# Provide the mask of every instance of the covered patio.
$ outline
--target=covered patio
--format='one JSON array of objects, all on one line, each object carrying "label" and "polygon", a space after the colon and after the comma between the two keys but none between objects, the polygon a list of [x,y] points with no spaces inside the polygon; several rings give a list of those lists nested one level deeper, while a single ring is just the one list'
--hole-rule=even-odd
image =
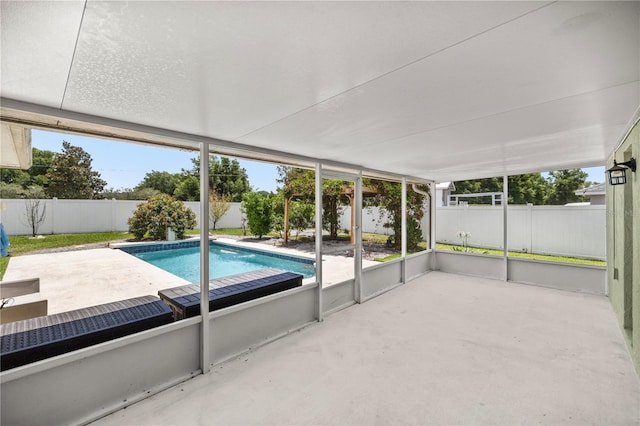
[{"label": "covered patio", "polygon": [[354,424],[358,425],[417,424],[458,424],[627,425],[640,423],[640,387],[608,300],[602,297],[437,272],[431,272],[391,292],[359,306],[336,313],[324,321],[213,368],[211,373],[178,385],[162,393],[97,421],[95,425],[255,424]]},{"label": "covered patio", "polygon": [[[436,182],[503,176],[503,200],[508,200],[508,175],[603,165],[640,156],[640,2],[120,2],[116,1],[0,2],[2,35],[1,120],[5,127],[56,131],[199,152],[201,194],[209,194],[208,156],[226,155],[315,170],[315,215],[322,211],[322,182],[327,177],[354,182],[355,234],[352,278],[325,286],[321,238],[316,238],[316,282],[266,297],[144,331],[0,373],[2,424],[85,424],[100,419],[105,424],[133,423],[370,424],[410,423],[453,424],[637,424],[640,420],[640,388],[627,348],[640,361],[640,303],[636,293],[640,286],[638,173],[630,173],[627,186],[608,193],[609,269],[522,260],[508,257],[508,202],[503,203],[503,256],[484,256],[435,250],[435,214],[431,214],[428,249],[411,255],[407,251],[407,193],[415,185],[429,185],[434,195]],[[365,177],[401,185],[402,249],[398,259],[370,267],[362,267],[362,186]],[[201,227],[201,312],[207,312],[208,258],[207,227]],[[28,132],[14,131],[10,142],[19,150]],[[200,197],[200,216],[208,217],[208,196]],[[316,220],[315,235],[322,235],[322,221]],[[435,213],[435,196],[430,196],[430,212]]]}]

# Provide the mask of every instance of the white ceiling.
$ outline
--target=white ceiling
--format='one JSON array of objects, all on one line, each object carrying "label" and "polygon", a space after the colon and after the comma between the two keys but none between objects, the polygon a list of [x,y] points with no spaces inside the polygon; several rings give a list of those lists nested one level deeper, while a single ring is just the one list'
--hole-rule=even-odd
[{"label": "white ceiling", "polygon": [[354,164],[364,168],[441,181],[604,164],[640,105],[640,2],[122,2],[10,2],[1,2],[1,98],[29,103],[316,158]]}]

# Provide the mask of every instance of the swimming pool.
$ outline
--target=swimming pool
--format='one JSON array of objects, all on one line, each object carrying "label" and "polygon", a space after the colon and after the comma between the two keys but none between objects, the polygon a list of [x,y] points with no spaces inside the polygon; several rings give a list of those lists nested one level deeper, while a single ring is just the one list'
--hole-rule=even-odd
[{"label": "swimming pool", "polygon": [[[210,279],[218,278],[265,268],[274,268],[302,274],[306,278],[313,277],[315,273],[313,260],[240,247],[211,240],[209,248]],[[193,283],[200,282],[200,255],[199,240],[189,242],[149,244],[125,247],[120,247],[120,249],[153,265]]]}]

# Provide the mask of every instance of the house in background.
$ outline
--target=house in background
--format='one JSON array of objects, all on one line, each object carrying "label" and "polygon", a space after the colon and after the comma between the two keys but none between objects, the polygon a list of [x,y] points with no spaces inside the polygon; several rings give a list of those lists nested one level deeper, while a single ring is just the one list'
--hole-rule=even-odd
[{"label": "house in background", "polygon": [[452,191],[456,190],[454,182],[441,182],[436,184],[436,207],[449,206],[449,197]]},{"label": "house in background", "polygon": [[575,195],[580,196],[586,196],[590,197],[589,205],[605,205],[606,183],[599,183],[586,188],[580,189],[575,191]]}]

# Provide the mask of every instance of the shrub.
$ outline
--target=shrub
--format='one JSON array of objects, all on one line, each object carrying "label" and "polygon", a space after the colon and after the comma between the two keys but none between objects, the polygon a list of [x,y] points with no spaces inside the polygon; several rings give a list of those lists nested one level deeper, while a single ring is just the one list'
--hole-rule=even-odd
[{"label": "shrub", "polygon": [[272,229],[274,216],[273,211],[273,201],[271,195],[255,192],[245,193],[243,197],[242,207],[243,211],[246,215],[248,223],[249,231],[260,238],[264,235],[268,234]]},{"label": "shrub", "polygon": [[177,238],[183,238],[186,229],[193,229],[196,225],[195,214],[180,201],[166,194],[159,194],[151,197],[147,202],[138,204],[133,216],[128,219],[129,231],[134,235],[136,239],[142,239],[146,237],[156,240],[162,240],[166,239],[167,227],[171,227],[175,233]]},{"label": "shrub", "polygon": [[298,237],[299,233],[308,228],[314,228],[315,206],[313,203],[306,203],[302,201],[292,201],[290,206],[289,219],[291,229],[296,230],[296,238]]}]

